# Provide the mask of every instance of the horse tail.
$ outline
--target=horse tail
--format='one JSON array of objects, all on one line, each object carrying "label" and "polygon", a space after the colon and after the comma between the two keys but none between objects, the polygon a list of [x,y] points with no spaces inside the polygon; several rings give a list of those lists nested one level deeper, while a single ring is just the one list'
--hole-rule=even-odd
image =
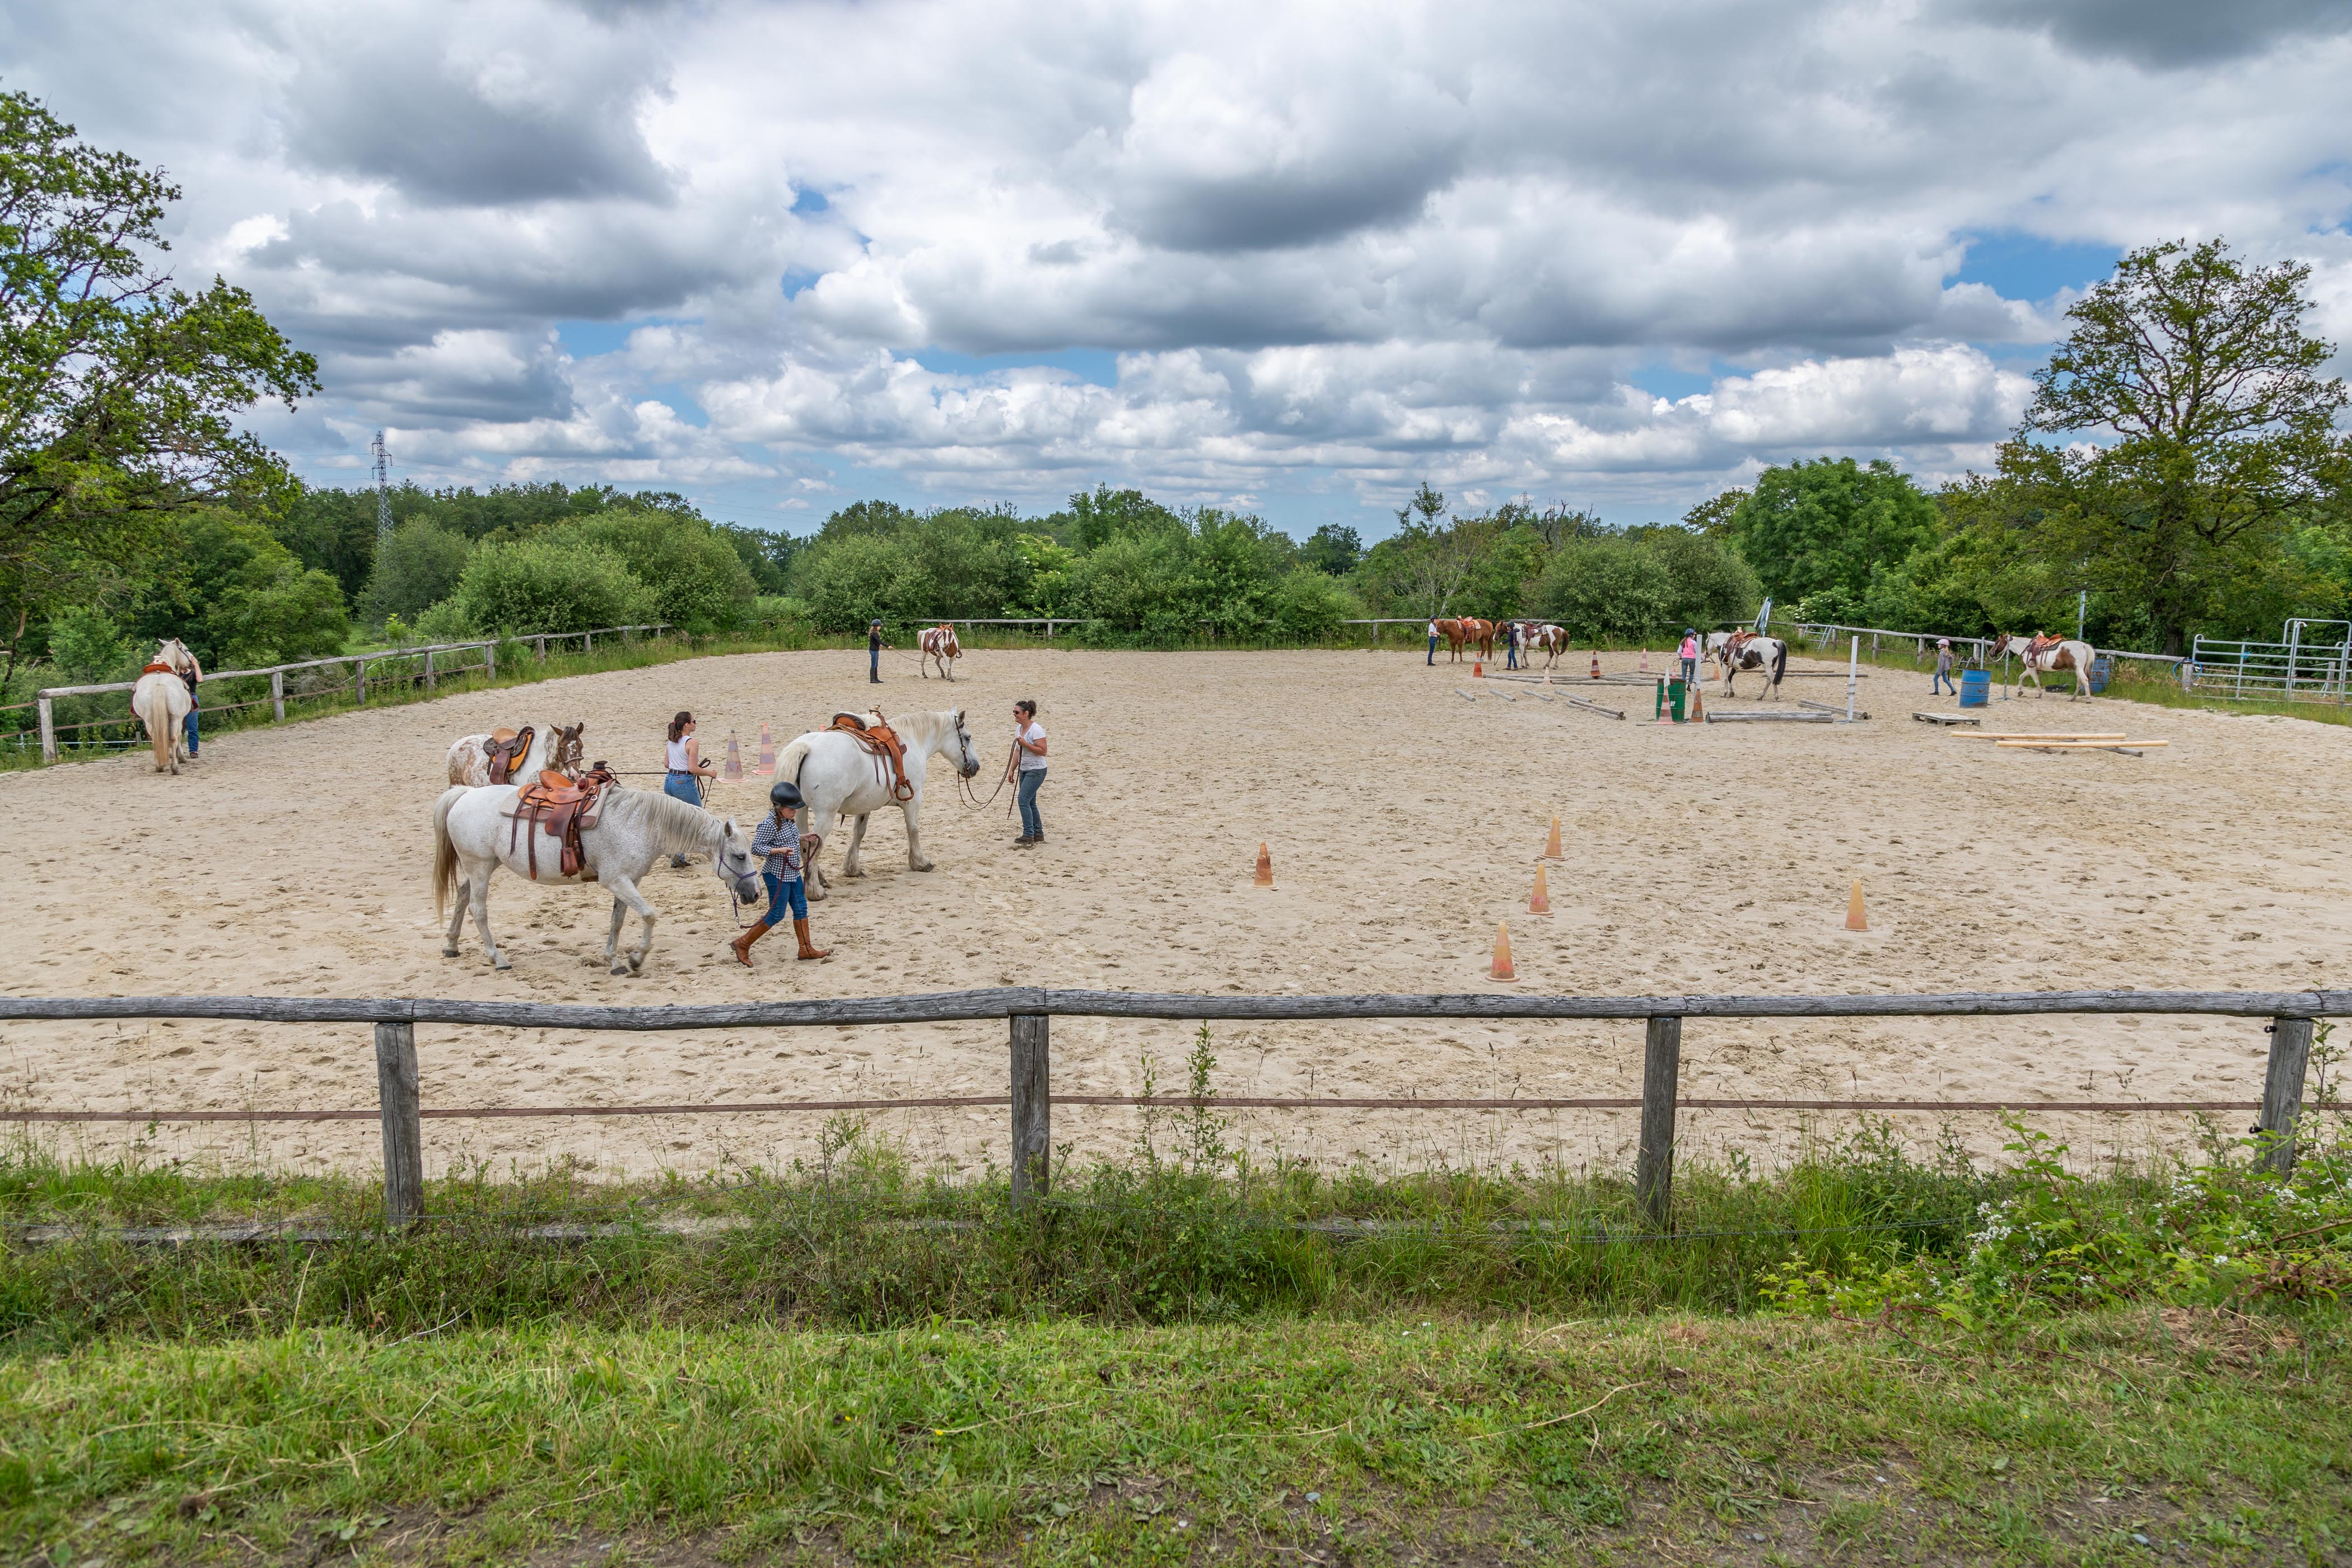
[{"label": "horse tail", "polygon": [[[167,690],[160,681],[146,681],[143,690],[134,691],[133,711],[145,727],[152,751],[155,771],[159,773],[171,771],[173,758],[170,706]],[[139,706],[143,696],[146,706]]]},{"label": "horse tail", "polygon": [[437,921],[444,915],[448,896],[456,884],[457,857],[447,826],[448,814],[455,803],[467,793],[466,786],[451,786],[436,802],[432,818],[435,841],[435,852],[432,879]]},{"label": "horse tail", "polygon": [[1776,651],[1772,669],[1771,679],[1774,685],[1780,684],[1785,674],[1787,660],[1787,645],[1784,638],[1780,644]]},{"label": "horse tail", "polygon": [[803,735],[787,743],[777,757],[775,778],[788,778],[797,785],[811,747],[808,736]]}]

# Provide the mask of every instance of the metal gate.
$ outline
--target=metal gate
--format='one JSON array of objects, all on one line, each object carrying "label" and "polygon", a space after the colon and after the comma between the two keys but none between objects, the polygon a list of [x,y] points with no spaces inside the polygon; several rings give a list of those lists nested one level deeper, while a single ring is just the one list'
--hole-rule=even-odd
[{"label": "metal gate", "polygon": [[2345,703],[2347,678],[2352,678],[2352,622],[2299,618],[2286,622],[2283,642],[2261,642],[2208,638],[2200,635],[2195,639],[2189,671],[2190,688],[2200,693],[2238,699]]}]

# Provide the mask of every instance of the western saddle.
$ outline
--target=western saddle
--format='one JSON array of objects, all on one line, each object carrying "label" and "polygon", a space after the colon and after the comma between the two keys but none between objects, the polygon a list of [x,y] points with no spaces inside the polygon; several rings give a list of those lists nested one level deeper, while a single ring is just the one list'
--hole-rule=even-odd
[{"label": "western saddle", "polygon": [[529,752],[535,737],[535,726],[526,726],[519,730],[495,729],[491,731],[486,748],[488,781],[493,786],[512,783],[512,774]]},{"label": "western saddle", "polygon": [[[560,874],[567,879],[580,874],[584,861],[580,837],[583,828],[595,826],[594,813],[604,789],[615,781],[601,761],[573,780],[551,769],[542,771],[536,782],[520,787],[510,819],[509,855],[530,823],[543,828],[547,836],[560,841]],[[537,879],[536,848],[538,834],[530,833],[525,844],[531,879]]]},{"label": "western saddle", "polygon": [[890,787],[893,799],[901,802],[911,800],[915,791],[907,777],[904,760],[904,743],[877,711],[863,716],[847,712],[836,712],[830,728],[847,733],[876,759],[877,780]]}]

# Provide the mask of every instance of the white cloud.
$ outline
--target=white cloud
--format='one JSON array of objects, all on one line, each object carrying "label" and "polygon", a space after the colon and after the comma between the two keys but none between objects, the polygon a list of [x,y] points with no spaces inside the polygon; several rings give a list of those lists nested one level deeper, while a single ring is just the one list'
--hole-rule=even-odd
[{"label": "white cloud", "polygon": [[[11,74],[99,142],[168,165],[187,191],[174,241],[184,277],[225,272],[321,360],[326,395],[299,416],[257,415],[256,426],[317,473],[340,473],[378,424],[428,476],[592,478],[718,489],[761,510],[856,491],[831,471],[850,465],[925,495],[1044,500],[1099,478],[1205,499],[1339,489],[1383,520],[1391,494],[1425,474],[1458,489],[1675,504],[1774,459],[1830,450],[1891,456],[1933,476],[1979,462],[2015,419],[2026,382],[1993,358],[2051,338],[2072,277],[2000,287],[1954,279],[1970,235],[1995,232],[2106,247],[2221,231],[2256,256],[2313,258],[2321,330],[2352,340],[2350,13],[2314,0],[2254,0],[2221,10],[2179,0],[1795,0],[1784,6],[1687,0],[1650,6],[1234,4],[786,6],[724,0],[690,6],[376,0],[329,15],[288,0],[131,1],[119,8],[20,7],[0,18]],[[576,321],[635,326],[605,352],[563,353],[551,330]],[[1076,350],[1116,371],[1062,369]]]}]

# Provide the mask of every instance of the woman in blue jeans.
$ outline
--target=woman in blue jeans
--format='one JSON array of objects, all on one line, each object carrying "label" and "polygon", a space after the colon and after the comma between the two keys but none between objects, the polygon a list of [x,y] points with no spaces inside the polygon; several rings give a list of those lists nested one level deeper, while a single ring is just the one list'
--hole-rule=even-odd
[{"label": "woman in blue jeans", "polygon": [[[667,726],[663,793],[689,805],[702,805],[702,784],[713,773],[713,765],[699,756],[698,742],[695,739],[696,721],[690,711],[679,710]],[[673,854],[671,863],[675,868],[688,865],[686,856]]]},{"label": "woman in blue jeans", "polygon": [[1023,829],[1022,836],[1015,840],[1016,847],[1029,847],[1045,842],[1041,818],[1036,803],[1037,793],[1045,781],[1047,767],[1047,742],[1045,731],[1035,721],[1036,705],[1034,700],[1022,700],[1014,704],[1017,797]]}]

